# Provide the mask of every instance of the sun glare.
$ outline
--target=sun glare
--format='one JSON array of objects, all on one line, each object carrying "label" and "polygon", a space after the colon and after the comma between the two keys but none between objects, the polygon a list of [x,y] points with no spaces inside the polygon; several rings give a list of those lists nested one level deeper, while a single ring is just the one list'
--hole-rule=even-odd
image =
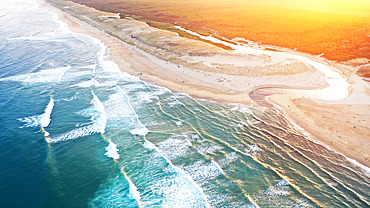
[{"label": "sun glare", "polygon": [[[276,1],[278,2],[282,5],[299,9],[304,9],[317,11],[324,12],[345,13],[346,14],[365,14],[369,15],[370,13],[370,0],[279,0],[281,1]],[[267,0],[268,1],[272,2],[273,1]]]}]

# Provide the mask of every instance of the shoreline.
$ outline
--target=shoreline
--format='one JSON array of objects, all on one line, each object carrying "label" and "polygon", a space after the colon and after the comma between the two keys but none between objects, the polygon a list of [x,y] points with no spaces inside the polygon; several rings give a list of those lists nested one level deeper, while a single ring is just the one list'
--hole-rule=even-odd
[{"label": "shoreline", "polygon": [[[273,95],[266,98],[272,105],[277,105],[281,108],[280,112],[294,125],[299,127],[302,132],[312,139],[319,143],[323,146],[341,155],[345,156],[347,160],[348,160],[368,173],[370,173],[369,158],[367,152],[369,144],[363,143],[368,137],[358,138],[352,140],[350,137],[345,138],[341,138],[349,129],[343,125],[337,124],[332,124],[343,128],[344,129],[327,127],[331,125],[324,123],[333,119],[325,118],[327,116],[317,116],[323,120],[319,121],[318,117],[309,116],[308,113],[299,107],[291,107],[296,104],[297,100],[289,98],[287,95]],[[338,105],[339,106],[331,106],[333,112],[342,106]],[[311,103],[312,107],[310,110],[321,105]],[[313,125],[309,123],[320,123],[321,126]],[[309,112],[315,115],[315,113],[319,114],[321,112]],[[331,131],[335,131],[334,135],[328,133]],[[328,130],[321,132],[324,128],[328,128]],[[356,164],[357,161],[360,165]]]},{"label": "shoreline", "polygon": [[[118,64],[121,70],[138,77],[145,81],[166,87],[175,92],[183,92],[195,98],[200,98],[222,102],[231,103],[240,103],[249,105],[254,102],[249,96],[250,92],[266,87],[278,89],[316,89],[326,87],[327,85],[320,72],[314,71],[303,72],[296,74],[250,77],[252,76],[235,76],[228,74],[217,73],[206,71],[197,70],[163,60],[148,53],[115,37],[114,37],[86,22],[78,19],[56,7],[46,0],[41,2],[41,6],[45,7],[50,11],[57,13],[61,20],[68,23],[69,27],[73,32],[84,33],[99,39],[109,48],[109,55],[112,60]],[[290,106],[295,99],[286,94],[284,100],[273,98],[268,100],[284,109],[284,114],[299,126],[310,133],[317,140],[323,143],[335,151],[359,162],[368,167],[370,166],[369,155],[365,156],[360,154],[354,150],[351,150],[342,144],[340,149],[335,145],[328,143],[328,139],[315,129],[315,123],[307,119],[297,116],[297,112],[302,111],[298,105],[293,111]],[[346,71],[340,70],[341,75],[352,73],[353,70]],[[310,103],[314,106],[318,104],[310,99],[303,102]],[[243,86],[233,88],[232,84],[239,85],[243,83]],[[225,84],[229,79],[233,83]],[[328,61],[320,59],[320,63]],[[368,142],[362,147],[368,147]],[[349,92],[351,97],[354,92]],[[367,118],[365,123],[369,122]],[[295,81],[292,85],[293,78]]]}]

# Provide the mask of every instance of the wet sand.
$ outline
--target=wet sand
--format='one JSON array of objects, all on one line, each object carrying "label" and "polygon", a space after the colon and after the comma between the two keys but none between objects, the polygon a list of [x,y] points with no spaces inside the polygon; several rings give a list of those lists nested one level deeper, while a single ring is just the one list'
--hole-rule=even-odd
[{"label": "wet sand", "polygon": [[[328,86],[324,74],[311,66],[300,63],[293,63],[283,64],[285,60],[278,56],[273,58],[261,55],[245,56],[219,48],[204,42],[179,37],[174,33],[153,28],[135,20],[125,19],[123,25],[129,27],[124,30],[131,33],[127,40],[111,28],[117,27],[116,20],[112,19],[116,14],[103,12],[70,2],[52,0],[61,5],[53,5],[61,8],[64,12],[50,5],[41,2],[41,4],[59,15],[62,20],[68,23],[71,30],[98,38],[108,46],[111,59],[118,64],[122,70],[138,77],[143,80],[168,88],[176,92],[184,92],[196,98],[201,98],[223,102],[253,104],[248,94],[255,90],[268,87],[273,92],[279,92],[279,95],[269,96],[269,100],[284,108],[287,116],[311,134],[314,138],[335,150],[369,167],[370,165],[368,149],[370,141],[370,113],[370,91],[369,82],[364,81],[355,74],[355,69],[307,55],[307,57],[336,69],[351,86],[348,98],[337,101],[329,101],[305,98],[293,89],[321,89]],[[255,64],[256,68],[240,68],[240,64],[245,66]],[[262,62],[269,62],[268,67]],[[177,50],[179,55],[174,55]],[[234,72],[241,69],[240,73]],[[140,34],[135,36],[131,34]]]},{"label": "wet sand", "polygon": [[370,106],[366,104],[319,103],[305,98],[293,99],[286,95],[274,95],[269,98],[269,100],[283,107],[286,115],[291,120],[296,124],[304,129],[311,134],[314,138],[337,152],[341,153],[350,158],[353,158],[359,162],[369,167],[370,162],[369,152],[370,144],[369,140],[370,136],[370,132],[369,128],[370,124],[369,120],[370,114]]}]

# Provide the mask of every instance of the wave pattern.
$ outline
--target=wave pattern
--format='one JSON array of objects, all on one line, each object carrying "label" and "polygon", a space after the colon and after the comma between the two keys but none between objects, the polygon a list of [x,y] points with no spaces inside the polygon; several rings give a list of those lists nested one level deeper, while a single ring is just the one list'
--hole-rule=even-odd
[{"label": "wave pattern", "polygon": [[[44,205],[32,199],[36,207],[77,207],[89,206],[94,207],[370,207],[370,178],[368,173],[341,155],[316,142],[300,129],[290,123],[279,110],[261,102],[252,106],[212,102],[192,98],[184,93],[174,93],[168,89],[150,84],[126,73],[121,72],[117,64],[109,60],[109,52],[102,42],[87,35],[72,33],[56,15],[46,12],[28,1],[19,0],[12,2],[0,1],[0,24],[14,22],[13,28],[0,25],[1,38],[8,40],[0,52],[6,61],[0,63],[0,96],[1,119],[8,131],[0,132],[5,145],[12,144],[0,154],[8,154],[20,161],[25,159],[11,152],[20,150],[31,151],[23,146],[38,147],[39,154],[45,156],[44,160],[36,160],[38,165],[47,163],[47,167],[39,166],[42,177],[35,179],[37,184],[46,183],[42,193],[51,193],[45,199],[53,199]],[[35,177],[29,172],[2,174],[6,177],[17,175]],[[1,170],[9,171],[19,165],[5,165],[8,161],[3,161]],[[4,187],[22,187],[16,183]],[[45,138],[46,142],[36,142],[40,138]],[[45,21],[46,27],[37,23]],[[19,120],[24,124],[19,128]],[[21,132],[14,133],[13,128]],[[40,128],[45,133],[40,135]],[[10,140],[16,138],[16,142]]]}]

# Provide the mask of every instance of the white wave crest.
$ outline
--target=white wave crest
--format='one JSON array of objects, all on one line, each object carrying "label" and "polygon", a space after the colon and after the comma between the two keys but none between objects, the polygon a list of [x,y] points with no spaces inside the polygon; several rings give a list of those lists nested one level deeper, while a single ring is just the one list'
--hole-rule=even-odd
[{"label": "white wave crest", "polygon": [[181,126],[183,123],[183,121],[177,121],[174,123],[178,126]]},{"label": "white wave crest", "polygon": [[199,153],[204,154],[212,154],[224,148],[221,146],[208,143],[204,143],[196,147],[198,149]]},{"label": "white wave crest", "polygon": [[[117,102],[118,101],[120,102],[120,106],[127,110],[126,111],[120,112],[126,114],[121,116],[124,117],[129,118],[130,122],[130,129],[131,127],[130,133],[136,135],[143,136],[148,135],[149,131],[141,121],[140,121],[138,116],[131,104],[130,101],[129,97],[127,95],[124,90],[117,86],[116,91],[117,89],[117,94],[113,95],[116,97],[111,97],[109,98],[113,100],[108,100],[113,103],[115,103],[113,101]],[[118,111],[116,109],[115,111],[111,111],[111,113],[116,112]],[[111,115],[110,116],[116,117],[117,116],[109,114]]]},{"label": "white wave crest", "polygon": [[48,105],[47,106],[45,110],[44,115],[43,113],[39,121],[39,122],[42,127],[45,127],[49,126],[49,125],[51,121],[51,115],[54,105],[54,100],[55,99],[51,98]]},{"label": "white wave crest", "polygon": [[168,172],[174,174],[170,176],[156,182],[150,187],[154,192],[166,198],[162,202],[161,207],[210,207],[207,198],[202,189],[193,179],[189,174],[180,168],[172,164],[170,160],[162,154],[159,148],[149,141],[145,139],[144,147],[154,151],[168,163]]},{"label": "white wave crest", "polygon": [[93,106],[93,107],[86,110],[86,114],[87,116],[91,116],[91,119],[93,124],[72,130],[63,134],[52,137],[47,138],[47,142],[51,143],[55,143],[79,138],[97,133],[102,133],[102,135],[105,131],[107,120],[106,112],[102,103],[96,95],[92,91],[93,98],[91,102]]},{"label": "white wave crest", "polygon": [[56,143],[64,141],[71,140],[86,136],[94,134],[99,132],[99,129],[95,124],[91,125],[75,129],[72,130],[63,134],[55,136],[56,137],[49,137],[46,139],[48,143]]},{"label": "white wave crest", "polygon": [[149,132],[149,130],[148,129],[144,127],[145,128],[137,128],[130,131],[130,133],[132,133],[134,135],[144,136],[148,134]]},{"label": "white wave crest", "polygon": [[151,150],[156,150],[157,148],[154,144],[147,140],[145,140],[143,144],[144,147]]},{"label": "white wave crest", "polygon": [[125,126],[130,133],[134,135],[145,136],[149,131],[140,121],[135,111],[131,105],[129,99],[127,95],[121,88],[117,86],[116,88],[116,93],[110,95],[108,99],[103,103],[106,113],[108,120],[112,121],[111,125],[116,126]]},{"label": "white wave crest", "polygon": [[128,181],[129,185],[129,194],[128,196],[133,199],[136,200],[137,203],[139,207],[140,208],[142,207],[141,200],[140,192],[139,192],[137,188],[132,181],[127,175],[127,174],[124,173],[125,179]]},{"label": "white wave crest", "polygon": [[213,160],[211,162],[216,168],[219,172],[220,174],[225,175],[225,173],[219,164]]},{"label": "white wave crest", "polygon": [[29,127],[35,127],[39,126],[44,127],[50,126],[49,125],[51,121],[51,115],[54,105],[54,99],[52,98],[50,98],[50,100],[43,114],[39,115],[31,116],[23,118],[19,118],[18,120],[26,124],[19,128]]},{"label": "white wave crest", "polygon": [[39,117],[42,115],[35,115],[37,116],[32,116],[21,118],[16,119],[21,122],[25,123],[24,125],[19,128],[22,128],[29,127],[33,128],[31,127],[36,127],[40,125],[39,121]]},{"label": "white wave crest", "polygon": [[218,163],[221,167],[224,167],[230,164],[231,163],[235,162],[239,157],[236,152],[232,152],[226,155],[225,156],[225,157],[219,160]]},{"label": "white wave crest", "polygon": [[105,155],[112,158],[116,160],[120,158],[120,156],[118,152],[119,150],[117,148],[116,144],[114,144],[114,143],[110,141],[108,146],[104,149],[108,152],[105,153]]},{"label": "white wave crest", "polygon": [[105,184],[102,184],[89,203],[89,207],[99,208],[114,207],[137,207],[142,208],[142,206],[140,194],[137,188],[133,183],[129,177],[122,171],[124,173],[118,175],[113,179],[108,180]]},{"label": "white wave crest", "polygon": [[97,112],[97,113],[93,115],[92,120],[95,126],[96,125],[98,129],[98,132],[103,134],[105,131],[106,126],[107,122],[107,115],[103,104],[96,95],[92,91],[93,98],[91,102],[93,104],[95,112],[96,110]]}]

